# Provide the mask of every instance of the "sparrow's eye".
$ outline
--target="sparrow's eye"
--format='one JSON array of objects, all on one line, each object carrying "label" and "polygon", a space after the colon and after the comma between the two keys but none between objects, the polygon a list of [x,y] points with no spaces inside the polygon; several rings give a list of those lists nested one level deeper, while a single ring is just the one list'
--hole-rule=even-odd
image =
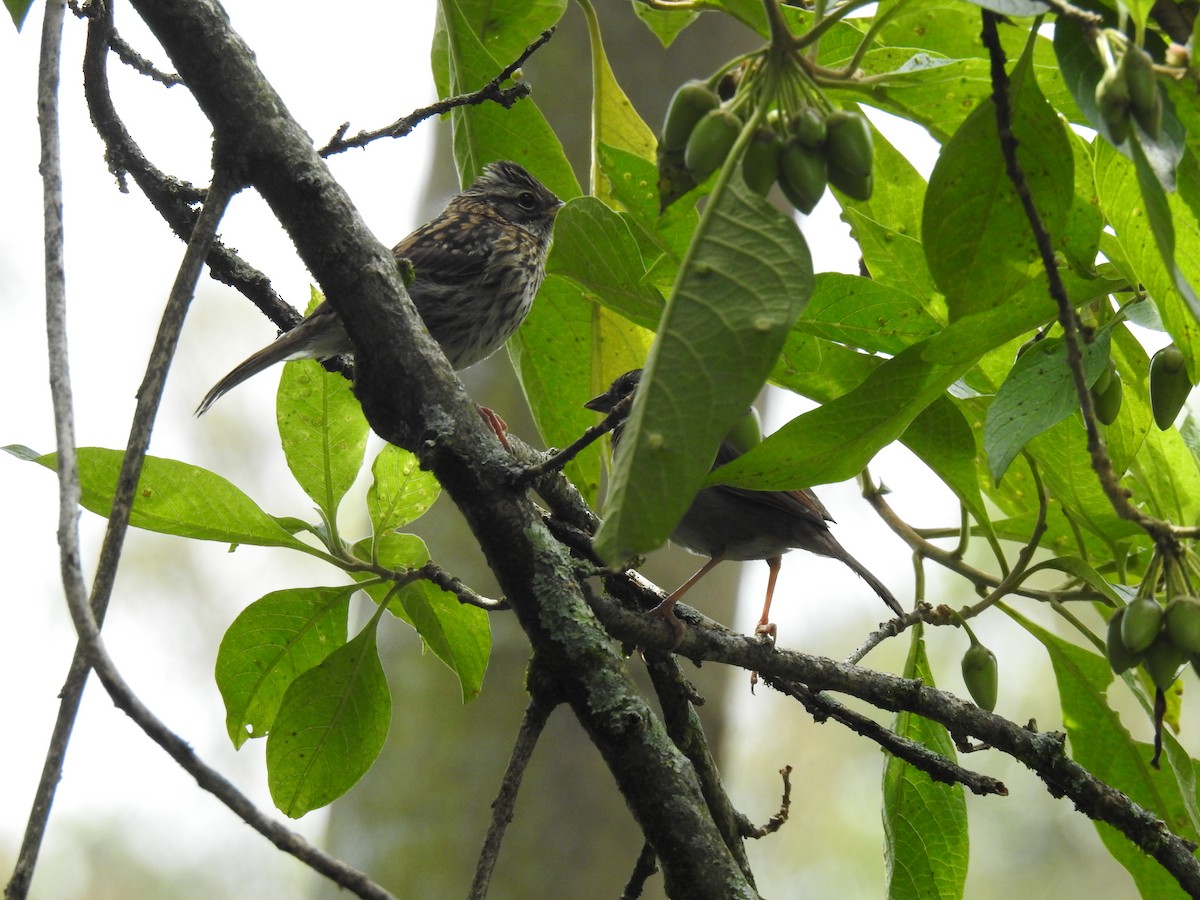
[{"label": "sparrow's eye", "polygon": [[524,210],[531,212],[537,208],[537,200],[533,193],[527,191],[519,194],[516,199],[517,205]]}]

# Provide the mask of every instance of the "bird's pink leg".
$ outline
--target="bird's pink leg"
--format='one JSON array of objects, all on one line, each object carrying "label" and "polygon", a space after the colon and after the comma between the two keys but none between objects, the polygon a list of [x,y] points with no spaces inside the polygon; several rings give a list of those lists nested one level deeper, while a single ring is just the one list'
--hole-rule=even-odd
[{"label": "bird's pink leg", "polygon": [[662,619],[672,626],[676,635],[676,645],[682,640],[686,630],[685,624],[674,615],[674,608],[678,600],[697,582],[724,558],[719,556],[710,559],[695,573],[690,577],[657,606],[648,612],[647,616],[654,616]]},{"label": "bird's pink leg", "polygon": [[764,606],[760,620],[755,629],[755,634],[768,634],[774,642],[777,630],[776,625],[769,621],[769,612],[777,579],[781,566],[781,557],[777,556],[766,560],[770,571]]},{"label": "bird's pink leg", "polygon": [[483,406],[477,405],[477,410],[486,423],[494,432],[497,436],[505,450],[511,451],[511,447],[507,439],[507,424],[504,419],[491,409]]}]

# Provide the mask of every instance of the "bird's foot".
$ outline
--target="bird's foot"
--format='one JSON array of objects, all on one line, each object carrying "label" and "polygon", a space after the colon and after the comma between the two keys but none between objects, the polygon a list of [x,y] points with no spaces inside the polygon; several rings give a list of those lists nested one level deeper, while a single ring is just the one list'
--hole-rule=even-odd
[{"label": "bird's foot", "polygon": [[507,438],[507,424],[503,418],[490,408],[482,406],[476,406],[480,415],[496,435],[505,450],[511,452],[511,446]]},{"label": "bird's foot", "polygon": [[668,598],[646,613],[647,617],[656,617],[668,623],[672,628],[675,634],[675,640],[671,648],[677,647],[682,641],[686,632],[686,626],[674,613],[675,602],[674,598]]},{"label": "bird's foot", "polygon": [[[764,620],[758,623],[755,629],[755,633],[756,637],[761,636],[774,648],[777,636],[777,627],[775,623]],[[758,671],[752,671],[750,679],[751,694],[755,694],[755,688],[759,680]]]}]

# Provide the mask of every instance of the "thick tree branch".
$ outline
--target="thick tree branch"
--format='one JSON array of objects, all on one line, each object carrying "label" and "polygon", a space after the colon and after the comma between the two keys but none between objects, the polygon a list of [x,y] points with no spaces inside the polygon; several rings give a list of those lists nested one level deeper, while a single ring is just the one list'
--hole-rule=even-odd
[{"label": "thick tree branch", "polygon": [[387,440],[415,451],[462,511],[537,654],[561,682],[563,694],[608,764],[631,809],[662,862],[668,892],[678,896],[726,898],[756,896],[733,859],[705,807],[696,776],[636,688],[622,660],[586,605],[569,555],[546,530],[539,510],[515,483],[520,471],[486,428],[440,350],[423,329],[389,250],[376,240],[305,134],[259,71],[250,50],[231,29],[224,11],[212,0],[132,0],[215,128],[217,140],[238,156],[249,184],[258,190],[275,213],[342,320],[356,349],[356,390],[372,428]]},{"label": "thick tree branch", "polygon": [[[1166,823],[1121,792],[1103,782],[1065,755],[1065,736],[1059,733],[1037,733],[922,682],[772,647],[757,639],[718,629],[689,628],[675,652],[694,660],[722,663],[758,672],[763,679],[779,679],[802,684],[814,691],[832,691],[854,696],[878,708],[893,712],[910,711],[945,726],[957,740],[973,737],[1020,762],[1040,777],[1053,797],[1068,797],[1080,812],[1096,820],[1106,822],[1155,859],[1193,896],[1200,895],[1200,861],[1193,855],[1194,845],[1172,833]],[[630,613],[605,596],[592,597],[596,614],[616,638],[651,649],[670,649],[674,639],[640,615]]]}]

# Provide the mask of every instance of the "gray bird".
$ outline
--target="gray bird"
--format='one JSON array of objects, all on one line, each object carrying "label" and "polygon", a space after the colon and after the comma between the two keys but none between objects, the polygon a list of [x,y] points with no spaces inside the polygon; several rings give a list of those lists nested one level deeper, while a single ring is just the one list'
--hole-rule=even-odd
[{"label": "gray bird", "polygon": [[[783,554],[794,547],[842,561],[865,581],[898,617],[905,613],[888,588],[844,549],[831,533],[827,523],[834,521],[825,507],[811,490],[787,491],[758,491],[726,486],[702,487],[671,536],[672,541],[697,555],[709,557],[707,562],[663,601],[652,613],[668,621],[681,638],[685,628],[672,611],[677,601],[714,566],[725,560],[766,560],[770,570],[764,608],[755,633],[775,634],[775,626],[768,617]],[[604,393],[584,403],[587,408],[609,414],[620,401],[636,392],[642,370],[636,369],[619,376]],[[737,459],[743,451],[727,438],[718,449],[713,469]],[[614,454],[623,435],[624,418],[611,431]],[[751,408],[746,415],[756,415]]]}]

